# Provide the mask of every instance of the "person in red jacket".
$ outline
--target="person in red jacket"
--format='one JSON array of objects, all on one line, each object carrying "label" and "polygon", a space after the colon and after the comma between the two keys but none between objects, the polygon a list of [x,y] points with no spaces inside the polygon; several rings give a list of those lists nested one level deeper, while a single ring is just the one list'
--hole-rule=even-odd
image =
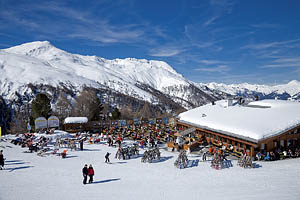
[{"label": "person in red jacket", "polygon": [[92,183],[93,182],[94,170],[91,164],[90,164],[88,169],[89,183]]}]

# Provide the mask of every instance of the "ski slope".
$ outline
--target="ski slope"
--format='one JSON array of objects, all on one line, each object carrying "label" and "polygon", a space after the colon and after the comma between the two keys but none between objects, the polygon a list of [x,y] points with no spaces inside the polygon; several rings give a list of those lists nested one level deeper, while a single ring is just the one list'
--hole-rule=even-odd
[{"label": "ski slope", "polygon": [[[215,200],[226,199],[235,200],[265,199],[298,200],[300,195],[300,159],[293,159],[270,162],[255,162],[260,167],[253,169],[244,169],[237,166],[236,161],[232,161],[233,166],[227,169],[217,170],[210,168],[210,162],[197,162],[201,158],[196,155],[189,155],[189,160],[193,160],[194,166],[184,169],[177,169],[173,164],[178,154],[161,150],[162,161],[154,163],[141,163],[140,158],[128,160],[113,159],[117,149],[103,144],[84,144],[84,151],[69,151],[66,159],[53,155],[42,157],[38,156],[34,153],[22,153],[27,149],[2,141],[0,145],[6,159],[6,169],[0,172],[0,200],[58,200],[62,199],[75,200],[87,199],[92,200],[106,199],[115,200],[135,200],[142,199],[157,200],[170,199],[175,200],[189,199],[194,200],[204,199]],[[82,185],[82,169],[85,164],[92,164],[95,171],[94,184]],[[104,155],[110,151],[111,164],[104,163]]]}]

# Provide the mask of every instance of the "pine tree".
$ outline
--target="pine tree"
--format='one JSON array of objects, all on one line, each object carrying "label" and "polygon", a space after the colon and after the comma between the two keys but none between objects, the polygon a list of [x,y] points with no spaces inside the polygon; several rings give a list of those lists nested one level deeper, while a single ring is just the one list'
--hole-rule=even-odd
[{"label": "pine tree", "polygon": [[115,107],[112,113],[112,119],[115,120],[119,120],[121,116],[121,113],[117,107]]},{"label": "pine tree", "polygon": [[35,119],[39,117],[45,117],[47,119],[51,114],[51,107],[50,100],[47,96],[46,94],[40,93],[39,94],[38,93],[32,103],[32,113],[33,119]]}]

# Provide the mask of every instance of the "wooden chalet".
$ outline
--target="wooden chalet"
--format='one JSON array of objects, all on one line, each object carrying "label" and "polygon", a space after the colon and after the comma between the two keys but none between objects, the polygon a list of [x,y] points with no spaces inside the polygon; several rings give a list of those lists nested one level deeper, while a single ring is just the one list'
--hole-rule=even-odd
[{"label": "wooden chalet", "polygon": [[[222,100],[216,104],[208,104],[180,114],[176,122],[178,129],[182,130],[180,136],[185,138],[184,131],[187,133],[193,132],[194,138],[199,138],[198,143],[204,139],[208,143],[221,147],[225,145],[227,149],[240,155],[242,152],[246,152],[253,157],[259,151],[266,152],[273,151],[279,148],[284,149],[293,148],[300,145],[300,103],[280,100],[268,100],[252,102],[247,105],[241,105]],[[197,143],[193,142],[189,145],[194,145]],[[185,149],[190,148],[187,145]]]},{"label": "wooden chalet", "polygon": [[86,127],[88,122],[88,118],[86,117],[67,117],[64,121],[64,130],[68,132],[73,133],[84,131],[86,130]]}]

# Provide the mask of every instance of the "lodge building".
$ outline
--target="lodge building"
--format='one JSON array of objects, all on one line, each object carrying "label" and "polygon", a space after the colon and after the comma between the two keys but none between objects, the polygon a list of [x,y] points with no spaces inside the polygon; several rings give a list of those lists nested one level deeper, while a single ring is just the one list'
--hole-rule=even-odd
[{"label": "lodge building", "polygon": [[186,134],[192,131],[195,137],[202,138],[212,144],[229,147],[236,153],[246,152],[253,157],[258,151],[265,152],[273,151],[278,148],[284,149],[293,148],[300,145],[300,103],[296,102],[280,100],[269,100],[255,101],[245,105],[241,105],[231,100],[222,100],[215,103],[202,106],[179,114],[176,121],[177,127],[181,130],[185,130]]}]

